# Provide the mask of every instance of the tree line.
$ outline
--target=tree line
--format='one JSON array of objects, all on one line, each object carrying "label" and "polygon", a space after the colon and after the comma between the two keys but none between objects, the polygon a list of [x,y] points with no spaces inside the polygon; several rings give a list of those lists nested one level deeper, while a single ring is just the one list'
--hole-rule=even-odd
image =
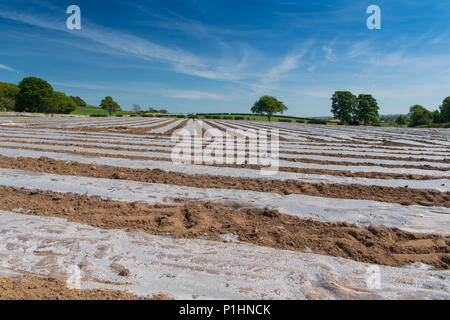
[{"label": "tree line", "polygon": [[[74,111],[79,107],[89,107],[85,101],[78,96],[68,96],[62,92],[55,91],[51,85],[45,80],[35,77],[26,77],[17,85],[0,81],[0,112],[5,111],[56,114],[68,114]],[[122,111],[121,107],[111,96],[107,96],[100,102],[99,107],[107,111],[111,116],[113,112]],[[152,107],[146,112],[153,113],[167,114],[169,112],[164,109],[158,110]],[[137,114],[145,113],[139,105],[134,104],[132,107],[134,112]]]},{"label": "tree line", "polygon": [[67,114],[72,112],[79,106],[86,106],[86,103],[79,97],[68,96],[62,92],[55,91],[51,85],[46,81],[42,79],[34,77],[26,77],[18,85],[2,82],[0,82],[0,111],[11,111],[37,113],[54,113]]}]

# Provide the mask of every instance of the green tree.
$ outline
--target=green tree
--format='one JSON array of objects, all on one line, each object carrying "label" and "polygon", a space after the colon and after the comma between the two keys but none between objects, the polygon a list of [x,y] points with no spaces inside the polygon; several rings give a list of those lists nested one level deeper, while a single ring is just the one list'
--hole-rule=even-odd
[{"label": "green tree", "polygon": [[357,99],[357,107],[355,111],[356,121],[361,121],[365,124],[363,125],[378,123],[379,113],[379,107],[376,99],[372,95],[368,94],[360,94]]},{"label": "green tree", "polygon": [[19,91],[17,95],[16,102],[16,111],[23,112],[44,112],[49,109],[53,99],[54,92],[52,87],[49,83],[44,80],[34,77],[27,77],[22,80],[19,85]]},{"label": "green tree", "polygon": [[331,98],[332,102],[332,106],[331,111],[335,119],[339,119],[343,124],[347,124],[351,122],[354,115],[355,115],[355,111],[357,106],[357,98],[351,92],[347,91],[336,91]]},{"label": "green tree", "polygon": [[108,110],[110,117],[114,111],[120,111],[121,109],[120,105],[116,102],[114,101],[112,97],[108,96],[106,98],[101,101],[100,106],[103,109]]},{"label": "green tree", "polygon": [[13,111],[15,108],[15,101],[13,98],[5,97],[0,97],[0,111]]},{"label": "green tree", "polygon": [[166,114],[169,112],[165,109],[162,109],[158,112],[162,114]]},{"label": "green tree", "polygon": [[440,110],[436,110],[431,113],[432,118],[432,122],[435,123],[440,123],[444,121],[441,121],[441,115],[439,111]]},{"label": "green tree", "polygon": [[450,96],[446,98],[445,98],[441,106],[440,107],[441,121],[444,122],[450,122]]},{"label": "green tree", "polygon": [[15,100],[17,95],[18,94],[20,90],[18,86],[16,85],[0,81],[0,98],[9,98]]},{"label": "green tree", "polygon": [[65,93],[59,92],[54,92],[51,105],[49,107],[46,111],[46,113],[68,114],[75,110],[77,108],[77,104],[75,102],[72,98],[67,96]]},{"label": "green tree", "polygon": [[402,115],[400,115],[396,118],[395,122],[397,125],[402,126],[406,125],[407,123],[406,117]]},{"label": "green tree", "polygon": [[75,102],[76,106],[81,107],[86,107],[87,105],[85,101],[81,98],[78,96],[74,97],[76,96],[70,96],[71,99]]},{"label": "green tree", "polygon": [[284,104],[284,103],[278,100],[274,97],[265,95],[267,96],[262,96],[259,100],[255,102],[251,110],[252,113],[262,114],[266,114],[266,117],[267,115],[269,121],[271,121],[271,116],[272,118],[273,114],[279,113],[283,114],[284,112],[288,110],[288,109]]},{"label": "green tree", "polygon": [[410,106],[410,111],[408,115],[410,121],[409,125],[412,126],[426,125],[430,125],[433,119],[433,116],[431,112],[422,106],[420,105],[415,105],[411,107]]}]

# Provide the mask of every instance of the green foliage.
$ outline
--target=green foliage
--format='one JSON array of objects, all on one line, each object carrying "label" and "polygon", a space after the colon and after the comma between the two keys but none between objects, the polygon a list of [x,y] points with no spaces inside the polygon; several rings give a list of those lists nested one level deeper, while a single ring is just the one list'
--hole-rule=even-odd
[{"label": "green foliage", "polygon": [[15,99],[8,97],[0,97],[0,111],[13,111],[15,107]]},{"label": "green foliage", "polygon": [[445,98],[441,106],[440,107],[440,111],[441,119],[439,119],[443,122],[450,122],[450,96],[446,98]]},{"label": "green foliage", "polygon": [[150,107],[148,112],[151,113],[167,114],[169,112],[165,109],[158,110],[152,107]]},{"label": "green foliage", "polygon": [[432,118],[432,122],[438,124],[436,123],[440,123],[443,122],[441,118],[442,118],[440,113],[439,110],[436,110],[431,113]]},{"label": "green foliage", "polygon": [[351,122],[357,106],[357,99],[351,92],[347,91],[336,91],[331,98],[332,102],[332,106],[331,111],[335,119],[339,119],[343,124]]},{"label": "green foliage", "polygon": [[101,101],[100,106],[103,109],[108,111],[110,116],[111,116],[114,111],[120,111],[121,109],[120,105],[116,102],[114,101],[112,97],[108,96],[106,98]]},{"label": "green foliage", "polygon": [[18,86],[16,85],[0,81],[0,98],[7,98],[15,100],[17,95],[18,94],[20,90]]},{"label": "green foliage", "polygon": [[433,117],[432,113],[421,105],[415,105],[410,108],[410,111],[408,115],[410,120],[409,126],[414,126],[429,125],[432,123]]},{"label": "green foliage", "polygon": [[54,93],[53,89],[49,83],[44,80],[34,77],[27,77],[22,80],[19,85],[19,92],[16,99],[16,111],[23,112],[45,112],[49,109],[52,102]]},{"label": "green foliage", "polygon": [[406,125],[407,124],[407,120],[405,116],[401,115],[400,115],[396,118],[395,122],[397,125],[402,126]]},{"label": "green foliage", "polygon": [[59,92],[54,92],[52,97],[50,101],[52,102],[47,106],[47,109],[43,112],[48,113],[68,114],[74,111],[77,107],[76,103],[75,102],[72,98],[67,96],[65,93]]},{"label": "green foliage", "polygon": [[378,123],[379,113],[378,115],[379,108],[378,104],[376,100],[372,95],[368,94],[360,94],[357,99],[357,106],[355,112],[355,120],[364,122],[364,125]]},{"label": "green foliage", "polygon": [[326,120],[316,119],[310,119],[308,122],[308,123],[313,124],[317,124],[326,125],[327,123],[327,121]]},{"label": "green foliage", "polygon": [[261,114],[266,114],[268,118],[269,122],[270,121],[273,114],[279,113],[283,114],[284,112],[288,110],[288,109],[284,104],[284,103],[278,100],[274,97],[268,96],[263,96],[257,101],[255,103],[251,110],[252,113]]},{"label": "green foliage", "polygon": [[75,103],[77,107],[86,107],[87,105],[85,101],[81,98],[77,96],[76,97],[72,96],[69,97],[75,102]]}]

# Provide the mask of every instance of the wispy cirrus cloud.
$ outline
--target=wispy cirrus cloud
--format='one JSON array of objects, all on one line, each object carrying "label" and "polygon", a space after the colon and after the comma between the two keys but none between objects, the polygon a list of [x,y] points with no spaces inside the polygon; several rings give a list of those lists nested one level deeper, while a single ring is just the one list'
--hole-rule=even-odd
[{"label": "wispy cirrus cloud", "polygon": [[326,45],[325,44],[322,48],[323,50],[326,54],[326,60],[334,62],[337,58],[332,48]]},{"label": "wispy cirrus cloud", "polygon": [[234,70],[233,64],[217,66],[217,61],[210,61],[210,59],[205,59],[185,50],[170,48],[128,33],[123,32],[91,23],[85,19],[83,21],[83,26],[81,30],[73,31],[66,29],[65,22],[50,15],[37,15],[11,10],[1,6],[0,17],[46,29],[64,32],[69,32],[76,36],[81,37],[102,45],[117,52],[135,57],[143,60],[166,63],[171,65],[174,71],[181,73],[210,79],[221,80],[234,80],[241,79],[243,74],[240,70]]},{"label": "wispy cirrus cloud", "polygon": [[1,64],[0,65],[0,69],[12,72],[17,72],[17,70],[15,70],[15,69],[5,65]]},{"label": "wispy cirrus cloud", "polygon": [[184,99],[195,100],[223,100],[227,98],[225,96],[209,92],[201,91],[178,90],[177,90],[167,90],[162,92],[163,95],[170,98]]}]

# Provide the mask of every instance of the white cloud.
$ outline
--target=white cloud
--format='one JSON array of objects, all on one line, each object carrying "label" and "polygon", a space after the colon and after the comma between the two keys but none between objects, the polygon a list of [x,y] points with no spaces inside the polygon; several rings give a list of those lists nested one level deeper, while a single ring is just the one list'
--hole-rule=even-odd
[{"label": "white cloud", "polygon": [[120,53],[136,57],[143,60],[160,62],[170,64],[176,72],[210,79],[223,80],[233,80],[242,79],[243,73],[233,66],[241,67],[237,64],[218,65],[218,61],[210,61],[199,57],[187,51],[179,49],[173,49],[139,37],[119,31],[94,24],[84,19],[81,30],[73,31],[66,29],[63,21],[54,18],[50,16],[38,16],[9,10],[2,8],[0,12],[1,17],[46,29],[67,32],[79,37],[87,39]]},{"label": "white cloud", "polygon": [[0,69],[1,69],[13,72],[17,72],[16,70],[12,68],[2,64],[0,64]]},{"label": "white cloud", "polygon": [[325,50],[326,56],[326,60],[334,62],[337,59],[335,53],[334,55],[333,49],[325,45],[322,48],[324,52]]},{"label": "white cloud", "polygon": [[272,68],[268,73],[263,76],[261,83],[263,84],[267,84],[279,81],[289,72],[298,68],[300,59],[307,53],[307,49],[303,49],[302,51],[297,53],[288,55],[282,60],[280,64]]},{"label": "white cloud", "polygon": [[365,41],[361,41],[363,42],[358,42],[352,45],[348,53],[348,57],[351,58],[356,58],[361,56],[365,56],[369,54],[370,52],[370,47],[369,42]]},{"label": "white cloud", "polygon": [[162,92],[163,95],[170,98],[184,99],[195,100],[224,100],[225,98],[224,96],[213,93],[201,91],[183,91],[171,90],[167,90]]}]

